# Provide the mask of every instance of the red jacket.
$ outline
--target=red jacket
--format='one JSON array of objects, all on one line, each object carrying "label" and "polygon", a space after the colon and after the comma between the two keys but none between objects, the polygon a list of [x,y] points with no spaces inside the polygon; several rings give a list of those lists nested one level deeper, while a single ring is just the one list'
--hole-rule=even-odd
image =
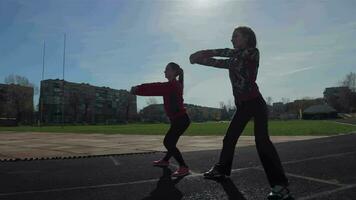
[{"label": "red jacket", "polygon": [[183,115],[186,114],[186,110],[183,104],[184,99],[183,98],[183,88],[181,84],[176,80],[171,80],[173,81],[165,82],[161,82],[142,84],[137,86],[135,93],[136,95],[145,96],[163,96],[164,106],[165,111],[167,115],[171,120]]}]

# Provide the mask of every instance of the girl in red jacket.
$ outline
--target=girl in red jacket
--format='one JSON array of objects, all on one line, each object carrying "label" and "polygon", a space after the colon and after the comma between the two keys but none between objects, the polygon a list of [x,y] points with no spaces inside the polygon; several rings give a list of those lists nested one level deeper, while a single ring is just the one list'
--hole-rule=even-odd
[{"label": "girl in red jacket", "polygon": [[[135,95],[146,96],[163,96],[164,104],[164,109],[171,123],[170,129],[168,131],[164,139],[163,143],[167,150],[165,157],[160,160],[152,162],[154,166],[158,166],[165,167],[169,165],[169,159],[173,156],[179,164],[179,168],[171,176],[179,177],[184,176],[190,174],[189,169],[184,160],[180,151],[176,146],[179,138],[185,131],[189,127],[190,123],[190,119],[186,112],[183,103],[183,77],[184,75],[183,70],[178,64],[171,62],[166,67],[164,72],[168,82],[147,83],[132,87],[130,92]],[[178,75],[178,81],[176,78]]]}]

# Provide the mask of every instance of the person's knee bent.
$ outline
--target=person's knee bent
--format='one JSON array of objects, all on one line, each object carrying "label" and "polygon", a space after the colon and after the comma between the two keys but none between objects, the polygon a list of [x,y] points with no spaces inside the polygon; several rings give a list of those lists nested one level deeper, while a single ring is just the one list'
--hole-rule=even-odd
[{"label": "person's knee bent", "polygon": [[175,149],[175,145],[174,142],[170,141],[169,139],[165,138],[163,142],[164,145],[167,150],[174,149]]},{"label": "person's knee bent", "polygon": [[163,142],[164,145],[167,149],[170,148],[170,144],[169,139],[165,138]]}]

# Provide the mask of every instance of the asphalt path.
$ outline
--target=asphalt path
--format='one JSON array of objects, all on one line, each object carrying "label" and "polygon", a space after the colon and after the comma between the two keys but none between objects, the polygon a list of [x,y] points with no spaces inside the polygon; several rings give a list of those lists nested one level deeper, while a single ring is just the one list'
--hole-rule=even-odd
[{"label": "asphalt path", "polygon": [[[251,200],[265,199],[270,189],[263,169],[254,146],[236,148],[232,175],[224,181],[216,181],[204,179],[202,173],[209,169],[217,160],[221,150],[200,151],[183,153],[184,158],[192,170],[192,174],[181,179],[171,178],[169,174],[176,169],[177,165],[173,162],[169,168],[162,168],[152,167],[152,161],[161,158],[165,153],[159,152],[140,154],[118,155],[109,155],[94,157],[21,161],[0,161],[0,199],[13,200],[124,200],[152,200],[156,199],[175,200],[185,199],[220,200],[228,199]],[[350,134],[317,139],[275,144],[290,182],[290,189],[296,199],[305,200],[309,199],[316,200],[326,199],[345,200],[356,200],[356,134]]]}]

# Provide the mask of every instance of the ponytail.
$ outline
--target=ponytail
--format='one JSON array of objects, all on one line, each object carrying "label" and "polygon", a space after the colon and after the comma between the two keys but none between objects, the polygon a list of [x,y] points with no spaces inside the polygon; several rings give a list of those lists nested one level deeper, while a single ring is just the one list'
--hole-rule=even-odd
[{"label": "ponytail", "polygon": [[178,80],[181,84],[183,88],[184,86],[184,72],[182,68],[179,68],[178,79]]},{"label": "ponytail", "polygon": [[176,76],[178,76],[178,80],[181,84],[183,88],[184,84],[184,72],[182,68],[177,64],[173,62],[171,62],[167,64],[171,67],[173,67],[171,68],[177,72]]}]

